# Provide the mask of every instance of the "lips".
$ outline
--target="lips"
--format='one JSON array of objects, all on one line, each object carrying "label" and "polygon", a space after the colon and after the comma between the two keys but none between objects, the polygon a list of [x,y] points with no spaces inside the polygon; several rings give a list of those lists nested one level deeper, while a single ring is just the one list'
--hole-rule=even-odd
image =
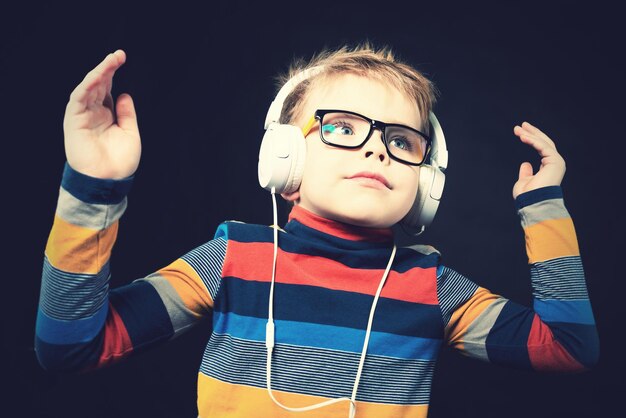
[{"label": "lips", "polygon": [[364,179],[367,181],[368,178],[374,185],[376,181],[380,183],[387,188],[390,189],[392,188],[386,178],[380,174],[371,172],[359,172],[347,178],[350,179]]}]

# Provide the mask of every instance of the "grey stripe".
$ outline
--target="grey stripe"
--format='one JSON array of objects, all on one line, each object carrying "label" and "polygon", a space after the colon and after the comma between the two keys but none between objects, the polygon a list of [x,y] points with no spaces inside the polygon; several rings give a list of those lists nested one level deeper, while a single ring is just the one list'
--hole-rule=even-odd
[{"label": "grey stripe", "polygon": [[[350,397],[361,353],[355,353],[310,347],[276,344],[272,359],[272,388],[278,390],[332,398],[341,397]],[[435,361],[401,359],[388,357],[367,355],[357,395],[357,400],[371,402],[379,402],[411,405],[428,404]],[[214,334],[210,338],[199,372],[225,382],[266,388],[266,351],[264,342],[238,339],[228,335]]]},{"label": "grey stripe", "polygon": [[571,217],[564,205],[563,199],[559,198],[557,199],[551,199],[539,202],[535,204],[522,208],[518,213],[520,214],[521,218],[522,227],[527,227],[546,220],[553,220],[567,218]]},{"label": "grey stripe", "polygon": [[568,256],[531,264],[531,278],[533,289],[533,296],[538,299],[578,300],[583,299],[588,299],[588,296],[582,263],[580,256]]},{"label": "grey stripe", "polygon": [[478,288],[477,285],[464,276],[453,270],[447,267],[443,266],[441,275],[437,277],[437,293],[443,320],[445,327],[449,322],[452,314],[457,307],[465,302],[472,297]]},{"label": "grey stripe", "polygon": [[429,255],[433,253],[435,253],[440,254],[438,250],[433,247],[429,245],[413,244],[415,245],[406,246],[402,248],[407,248],[415,251],[421,254],[425,255]]},{"label": "grey stripe", "polygon": [[77,274],[65,272],[53,267],[45,256],[43,268],[40,301],[40,308],[49,317],[62,320],[74,320],[88,318],[94,315],[107,302],[108,286],[110,276],[108,263],[106,263],[98,274]]},{"label": "grey stripe", "polygon": [[189,309],[186,306],[172,285],[162,276],[157,273],[153,273],[145,278],[136,281],[145,281],[149,283],[155,288],[166,308],[173,326],[174,332],[174,336],[178,336],[200,320],[199,316]]},{"label": "grey stripe", "polygon": [[57,214],[63,219],[71,224],[84,227],[98,230],[107,228],[121,217],[127,206],[127,198],[125,198],[119,203],[114,205],[90,204],[80,201],[61,187],[57,207]]},{"label": "grey stripe", "polygon": [[196,271],[207,288],[212,299],[215,301],[221,282],[222,269],[226,253],[227,241],[222,237],[211,240],[200,246],[181,257],[184,260]]},{"label": "grey stripe", "polygon": [[486,348],[486,340],[489,333],[495,323],[503,308],[509,300],[500,297],[488,306],[469,326],[466,333],[463,338],[464,351],[472,357],[487,361],[489,361]]}]

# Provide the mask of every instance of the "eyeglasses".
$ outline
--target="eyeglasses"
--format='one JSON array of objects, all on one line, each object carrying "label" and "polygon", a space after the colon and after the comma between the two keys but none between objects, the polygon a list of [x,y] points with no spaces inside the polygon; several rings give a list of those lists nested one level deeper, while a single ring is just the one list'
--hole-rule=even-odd
[{"label": "eyeglasses", "polygon": [[348,149],[354,149],[362,147],[368,140],[375,129],[381,130],[381,137],[390,158],[409,165],[419,166],[424,163],[431,147],[431,137],[413,128],[399,124],[390,124],[368,118],[355,112],[340,110],[317,110],[303,130],[305,137],[309,133],[316,120],[320,122],[320,136],[323,142],[332,146]]}]

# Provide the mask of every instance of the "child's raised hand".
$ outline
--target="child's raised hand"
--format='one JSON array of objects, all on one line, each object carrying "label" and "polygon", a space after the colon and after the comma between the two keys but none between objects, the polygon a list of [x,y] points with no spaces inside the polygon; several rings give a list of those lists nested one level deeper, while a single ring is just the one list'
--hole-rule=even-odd
[{"label": "child's raised hand", "polygon": [[541,165],[538,172],[534,174],[532,165],[528,162],[523,162],[520,167],[519,172],[519,177],[513,188],[513,199],[522,193],[546,186],[551,186],[560,185],[565,173],[566,165],[564,160],[557,150],[554,142],[545,134],[540,130],[527,122],[523,122],[521,126],[514,126],[514,134],[519,137],[521,141],[535,148],[541,157]]},{"label": "child's raised hand", "polygon": [[67,104],[63,123],[66,158],[72,168],[84,174],[97,178],[120,179],[132,175],[138,167],[141,153],[140,137],[134,105],[129,94],[120,94],[115,105],[111,93],[113,74],[127,59],[124,51],[118,50],[105,57],[103,61],[87,74],[83,80],[73,91]]}]

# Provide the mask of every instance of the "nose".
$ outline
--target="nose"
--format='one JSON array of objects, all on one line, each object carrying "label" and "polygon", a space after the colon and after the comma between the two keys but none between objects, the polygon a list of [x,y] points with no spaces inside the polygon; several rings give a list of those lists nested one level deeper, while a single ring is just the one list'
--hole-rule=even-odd
[{"label": "nose", "polygon": [[378,158],[382,163],[389,159],[386,148],[382,139],[382,132],[378,129],[374,129],[370,137],[363,146],[362,150],[365,154],[365,158]]}]

